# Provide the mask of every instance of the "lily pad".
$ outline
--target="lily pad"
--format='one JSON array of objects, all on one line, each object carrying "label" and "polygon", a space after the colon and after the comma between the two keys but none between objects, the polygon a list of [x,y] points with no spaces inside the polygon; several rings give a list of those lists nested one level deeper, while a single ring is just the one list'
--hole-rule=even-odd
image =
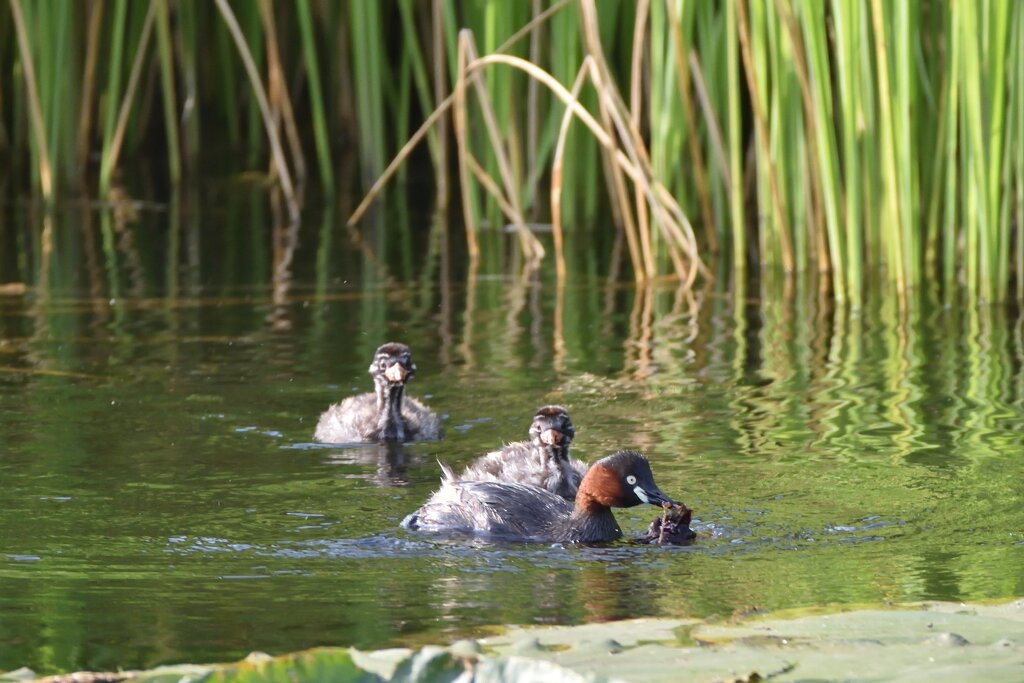
[{"label": "lily pad", "polygon": [[[543,658],[581,673],[596,673],[628,681],[675,680],[700,681],[740,680],[815,681],[1024,681],[1024,601],[1000,605],[963,605],[952,603],[930,603],[894,608],[768,617],[754,616],[727,623],[682,622],[678,620],[639,620],[570,627],[512,629],[509,633],[481,641],[485,648],[502,656],[527,642],[533,643],[532,658]],[[676,636],[688,626],[688,636],[702,645],[697,647],[688,646]],[[613,638],[624,648],[594,646]]]},{"label": "lily pad", "polygon": [[925,603],[894,609],[872,609],[808,615],[791,618],[780,617],[748,619],[736,624],[705,624],[692,629],[691,635],[697,642],[712,643],[768,636],[774,639],[785,639],[790,643],[812,644],[818,642],[869,641],[887,645],[904,644],[925,644],[941,634],[957,634],[968,643],[978,645],[992,644],[1004,638],[1024,640],[1024,600],[1000,606],[977,605],[969,607],[952,603]]},{"label": "lily pad", "polygon": [[[932,682],[974,680],[1018,682],[1024,679],[1024,600],[997,605],[966,605],[954,603],[926,603],[890,608],[757,614],[722,623],[677,619],[645,619],[561,627],[513,627],[499,635],[475,641],[461,641],[448,648],[429,646],[417,650],[397,649],[368,652],[338,648],[320,648],[278,657],[257,654],[231,665],[164,667],[147,672],[119,672],[129,680],[150,683],[297,683],[327,681],[370,683],[503,683],[508,681],[558,683],[606,683],[666,681],[861,681],[865,683],[925,681]],[[12,683],[34,676],[25,669],[0,674],[0,683]],[[101,680],[66,677],[62,680]]]},{"label": "lily pad", "polygon": [[660,619],[644,619],[590,624],[572,627],[515,628],[503,635],[481,640],[486,651],[500,655],[499,659],[511,652],[522,652],[523,643],[534,643],[530,658],[544,659],[581,674],[593,676],[593,680],[650,681],[673,680],[701,681],[738,680],[756,680],[755,676],[766,677],[789,669],[792,663],[784,656],[777,653],[737,647],[719,649],[684,647],[682,635],[691,627],[704,623],[696,620]]},{"label": "lily pad", "polygon": [[537,649],[553,648],[557,649],[577,645],[584,642],[614,639],[621,647],[632,647],[643,643],[654,642],[679,644],[679,629],[696,626],[705,623],[697,619],[636,619],[627,621],[605,622],[572,626],[531,627],[511,627],[504,634],[479,640],[485,651],[504,654],[530,640],[536,640]]},{"label": "lily pad", "polygon": [[382,678],[361,668],[354,663],[351,653],[347,649],[333,648],[319,648],[274,658],[257,652],[239,663],[209,667],[165,667],[142,673],[130,679],[134,683],[268,683],[301,681],[311,683],[319,682],[354,683],[378,683]]}]

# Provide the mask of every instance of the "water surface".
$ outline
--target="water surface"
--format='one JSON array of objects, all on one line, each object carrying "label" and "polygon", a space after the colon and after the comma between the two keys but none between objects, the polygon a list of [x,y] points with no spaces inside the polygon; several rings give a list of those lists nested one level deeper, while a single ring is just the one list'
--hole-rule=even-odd
[{"label": "water surface", "polygon": [[[319,645],[390,646],[443,641],[503,623],[572,623],[642,616],[726,616],[737,610],[930,599],[977,600],[1024,595],[1024,467],[1022,463],[1024,326],[1017,312],[995,307],[945,307],[926,294],[909,312],[879,299],[858,314],[824,305],[812,287],[785,293],[764,282],[740,296],[720,280],[692,293],[608,282],[604,251],[571,255],[569,285],[557,287],[551,265],[525,275],[514,262],[486,261],[476,273],[442,253],[442,223],[412,222],[408,243],[396,244],[371,231],[354,242],[334,216],[311,219],[290,232],[242,202],[200,218],[148,211],[123,224],[103,215],[57,215],[49,254],[40,245],[41,226],[26,220],[0,229],[0,281],[27,284],[0,298],[0,670],[26,665],[41,673],[234,659],[255,649],[278,653]],[[506,441],[524,439],[533,410],[555,401],[568,407],[577,426],[574,454],[589,461],[626,446],[649,454],[660,488],[694,507],[701,540],[690,548],[649,547],[622,542],[602,547],[486,543],[410,535],[397,526],[437,485],[439,457],[457,467]],[[376,345],[392,339],[411,344],[419,370],[409,390],[446,416],[447,440],[395,449],[327,447],[310,443],[316,416],[331,402],[371,386],[366,369]],[[658,513],[652,507],[617,512],[626,536],[637,536]]]}]

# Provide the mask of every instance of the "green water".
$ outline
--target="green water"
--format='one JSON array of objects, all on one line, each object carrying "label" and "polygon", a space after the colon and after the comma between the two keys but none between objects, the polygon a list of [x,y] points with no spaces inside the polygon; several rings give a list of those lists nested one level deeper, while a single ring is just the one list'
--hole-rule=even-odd
[{"label": "green water", "polygon": [[[1007,308],[945,308],[925,295],[910,313],[876,299],[858,316],[823,305],[812,287],[778,292],[772,283],[752,284],[741,304],[722,278],[689,297],[670,287],[643,289],[607,282],[605,249],[571,255],[572,281],[560,292],[551,265],[523,278],[514,264],[485,263],[474,277],[460,259],[441,259],[439,223],[411,222],[409,243],[389,243],[375,233],[354,244],[334,215],[306,221],[296,233],[276,229],[254,199],[197,217],[149,211],[125,225],[78,213],[55,216],[48,256],[37,224],[27,219],[0,227],[0,282],[25,281],[29,290],[0,296],[0,670],[26,665],[40,673],[235,659],[257,649],[277,654],[318,645],[391,646],[443,641],[505,623],[574,623],[637,616],[727,616],[736,610],[932,599],[979,600],[1024,595],[1024,373],[1024,321]],[[694,547],[499,545],[409,535],[397,523],[429,495],[438,478],[437,457],[458,467],[505,441],[523,439],[534,408],[553,401],[567,405],[577,426],[574,454],[589,461],[624,446],[648,453],[661,489],[693,506],[701,539]],[[419,371],[409,390],[446,416],[447,440],[397,449],[323,447],[310,442],[317,415],[331,402],[371,385],[366,369],[375,346],[391,339],[411,344]],[[639,534],[658,513],[652,507],[617,512],[627,536]]]}]

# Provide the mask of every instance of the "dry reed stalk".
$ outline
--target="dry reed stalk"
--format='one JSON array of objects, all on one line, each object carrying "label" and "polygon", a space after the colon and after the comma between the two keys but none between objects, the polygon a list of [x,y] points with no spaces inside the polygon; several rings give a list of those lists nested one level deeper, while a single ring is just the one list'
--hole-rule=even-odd
[{"label": "dry reed stalk", "polygon": [[786,273],[793,273],[795,269],[793,250],[784,203],[778,186],[777,175],[770,151],[768,132],[764,114],[760,100],[755,68],[750,45],[749,24],[745,0],[735,0],[737,11],[737,24],[741,48],[740,53],[742,58],[756,126],[756,137],[767,170],[774,213],[778,228],[782,251],[783,266]]},{"label": "dry reed stalk", "polygon": [[727,196],[732,194],[732,181],[730,168],[725,151],[725,147],[721,129],[703,77],[703,71],[697,53],[691,49],[688,56],[689,70],[693,77],[693,84],[705,121],[708,126],[711,147],[720,170],[719,176]]},{"label": "dry reed stalk", "polygon": [[[588,38],[588,45],[597,65],[592,71],[597,90],[615,127],[619,142],[626,153],[619,149],[614,150],[617,158],[623,153],[637,173],[630,175],[648,199],[648,204],[657,218],[657,225],[665,237],[669,255],[678,277],[692,283],[695,273],[690,272],[682,258],[685,254],[701,273],[708,274],[699,257],[692,227],[669,193],[655,179],[647,149],[639,130],[628,124],[626,109],[613,84],[600,44],[596,29],[596,12],[592,2],[583,2],[585,34]],[[653,267],[649,279],[655,272]],[[652,255],[650,263],[654,266]],[[670,203],[664,203],[667,197]]]},{"label": "dry reed stalk", "polygon": [[[556,263],[556,279],[559,283],[564,281],[566,273],[566,267],[564,255],[564,240],[561,217],[561,205],[564,153],[568,137],[569,127],[572,120],[572,109],[568,106],[563,115],[555,148],[553,153],[550,196],[552,231]],[[586,76],[593,65],[593,59],[590,55],[586,56],[575,80],[571,92],[574,101],[578,101],[579,95],[586,80]]]},{"label": "dry reed stalk", "polygon": [[282,190],[289,207],[289,215],[292,220],[298,220],[300,211],[282,146],[274,124],[266,94],[256,66],[234,14],[226,0],[214,0],[235,43],[248,76],[261,113]]},{"label": "dry reed stalk", "polygon": [[53,184],[49,153],[44,128],[44,123],[34,64],[29,43],[29,39],[21,6],[20,0],[10,0],[11,13],[18,39],[18,47],[24,70],[26,88],[33,134],[38,150],[38,171],[41,191],[45,202],[49,204],[53,197]]},{"label": "dry reed stalk", "polygon": [[267,66],[268,92],[268,100],[272,105],[272,111],[279,110],[295,171],[297,184],[302,185],[307,174],[306,163],[290,97],[285,84],[278,45],[276,24],[271,3],[267,0],[259,0],[259,10],[265,38]]},{"label": "dry reed stalk", "polygon": [[[599,124],[589,112],[574,101],[570,93],[546,72],[520,58],[507,55],[491,55],[478,58],[470,68],[485,66],[492,63],[502,63],[522,69],[549,87],[554,94],[586,125],[614,162],[613,166],[620,169],[634,182],[643,188],[660,219],[659,224],[668,238],[668,244],[679,248],[670,250],[678,275],[691,282],[697,271],[708,276],[707,269],[700,260],[692,228],[675,201],[664,187],[653,181],[649,160],[644,149],[635,147],[632,143],[638,136],[637,132],[629,130],[623,119],[621,101],[608,94],[614,89],[605,87],[596,63],[599,58],[590,53],[594,60],[589,71],[598,92],[604,94],[608,114],[616,127],[620,143],[627,149],[625,153],[615,144],[615,138]],[[695,272],[689,273],[680,260],[679,247],[696,265]]]},{"label": "dry reed stalk", "polygon": [[[539,89],[537,83],[532,79],[528,79],[527,86],[527,101],[526,168],[531,169],[537,168],[537,155],[539,131],[538,98]],[[529,60],[533,63],[539,63],[541,58],[540,47],[540,31],[539,26],[535,26],[530,32],[529,49]],[[530,173],[528,177],[529,184],[526,189],[529,196],[534,198],[538,197],[537,190],[538,175]],[[541,0],[532,0],[531,7],[532,18],[541,13]]]},{"label": "dry reed stalk", "polygon": [[[513,211],[507,215],[515,227],[525,254],[530,261],[543,259],[544,249],[540,242],[529,230],[523,217],[519,201],[517,188],[505,146],[501,138],[500,127],[486,90],[486,86],[479,74],[472,73],[471,82],[477,92],[480,106],[484,117],[485,127],[489,136],[493,153],[497,162],[508,202]],[[466,43],[467,54],[471,61],[476,61],[477,55],[471,32],[463,29],[459,35],[459,41]]]},{"label": "dry reed stalk", "polygon": [[480,164],[471,152],[467,151],[466,156],[466,162],[467,166],[483,187],[495,200],[501,210],[507,217],[515,214],[519,211],[515,208],[504,195],[502,190],[494,180]]},{"label": "dry reed stalk", "polygon": [[[447,79],[445,72],[444,37],[443,9],[442,0],[432,0],[433,60],[433,75],[435,102],[435,110],[440,109],[446,97]],[[448,207],[448,147],[447,118],[442,118],[438,123],[438,155],[437,190],[439,207]]]},{"label": "dry reed stalk", "polygon": [[[615,158],[616,147],[612,133],[612,123],[603,99],[599,97],[599,104],[603,121],[603,130],[610,144],[602,149],[605,169],[609,177],[610,192],[609,197],[614,208],[613,213],[621,222],[634,272],[634,278],[638,283],[644,281],[648,276],[648,264],[645,260],[640,242],[639,230],[631,210],[623,172]],[[598,67],[593,63],[589,70],[593,79]],[[586,56],[593,58],[592,54]]]},{"label": "dry reed stalk", "polygon": [[642,105],[643,83],[643,64],[646,28],[650,7],[650,0],[638,0],[635,9],[635,16],[630,63],[630,120],[633,127],[639,130]]},{"label": "dry reed stalk", "polygon": [[[644,37],[650,6],[649,0],[638,0],[634,26],[630,73],[630,85],[629,130],[640,140],[643,82],[643,62],[645,42]],[[651,230],[647,206],[643,193],[636,186],[633,196],[642,251],[647,268],[647,278],[653,277],[656,272],[656,263],[653,252],[651,236]]]},{"label": "dry reed stalk", "polygon": [[156,22],[158,61],[162,94],[166,143],[168,154],[168,168],[172,185],[175,189],[181,184],[181,148],[176,117],[177,109],[177,98],[174,79],[174,63],[172,55],[169,8],[167,0],[152,0],[156,5]]},{"label": "dry reed stalk", "polygon": [[[362,218],[369,206],[380,193],[387,182],[394,176],[398,169],[415,147],[435,125],[440,126],[443,133],[446,122],[443,117],[454,105],[456,97],[454,92],[439,101],[435,109],[402,147],[371,187],[347,221],[347,225],[352,226]],[[575,0],[561,0],[537,16],[498,47],[496,53],[502,53],[532,31],[538,25]],[[443,63],[443,52],[439,38],[443,24],[441,17],[441,0],[435,0],[435,84],[445,82]],[[442,139],[446,140],[447,136],[442,135]],[[580,111],[586,111],[580,106]],[[462,73],[457,69],[456,73]]]},{"label": "dry reed stalk", "polygon": [[[821,174],[818,150],[817,126],[804,45],[788,0],[774,0],[776,11],[782,21],[790,46],[798,82],[800,87],[804,113],[805,124],[807,128],[809,166],[812,170],[812,178],[817,179],[821,178]],[[830,241],[827,235],[825,224],[821,182],[812,182],[812,207],[816,229],[814,233],[819,272],[823,274],[828,273],[832,270],[832,256],[829,250]]]},{"label": "dry reed stalk", "polygon": [[[467,135],[466,85],[468,57],[466,43],[460,39],[457,43],[457,57],[456,80],[453,93],[454,103],[453,119],[457,153],[460,168],[467,168],[468,145]],[[463,213],[471,270],[474,272],[479,261],[479,251],[475,231],[475,219],[472,206],[468,173],[459,173]],[[403,151],[409,148],[408,142]],[[425,135],[426,129],[421,127]]]},{"label": "dry reed stalk", "polygon": [[[635,131],[629,127],[624,111],[618,106],[622,102],[616,101],[614,92],[606,85],[607,81],[601,78],[598,90],[617,133],[619,142],[625,150],[624,154],[638,171],[634,179],[635,189],[639,202],[645,196],[659,219],[656,224],[663,230],[667,227],[662,221],[667,217],[654,198],[653,186],[654,180],[646,150],[642,144],[637,145],[634,136]],[[657,267],[651,246],[650,222],[640,223],[638,232],[642,254],[645,265],[645,281],[650,281],[657,276]],[[667,243],[669,256],[679,277],[683,277],[686,269],[673,245],[671,238]]]},{"label": "dry reed stalk", "polygon": [[690,92],[690,74],[681,22],[673,0],[664,0],[672,31],[673,54],[676,65],[677,86],[680,94],[687,128],[687,142],[702,218],[705,228],[705,237],[709,249],[713,252],[717,252],[718,246],[713,209],[711,203],[709,184],[699,139],[697,122],[692,96]]},{"label": "dry reed stalk", "polygon": [[696,237],[692,225],[671,193],[661,183],[655,183],[654,190],[660,201],[660,205],[664,207],[674,218],[674,223],[669,223],[669,228],[673,233],[676,239],[683,245],[686,254],[696,266],[689,270],[684,280],[689,287],[693,284],[698,274],[702,274],[709,279],[712,275],[700,258]]},{"label": "dry reed stalk", "polygon": [[[653,275],[653,265],[645,257],[647,251],[643,249],[640,228],[637,224],[630,206],[623,171],[613,158],[607,162],[607,168],[611,176],[611,184],[613,191],[611,196],[618,208],[617,213],[622,220],[623,229],[626,236],[627,246],[633,265],[635,279],[638,283],[644,281]],[[607,104],[603,98],[599,98],[604,124],[610,132],[613,125],[607,110]],[[614,141],[612,147],[604,151],[607,156],[614,156]],[[595,71],[598,67],[594,66],[591,70]],[[613,139],[609,132],[608,139]]]},{"label": "dry reed stalk", "polygon": [[151,2],[146,14],[125,92],[119,111],[114,133],[107,155],[104,161],[105,167],[113,171],[117,166],[128,122],[149,44],[156,15],[156,4]]},{"label": "dry reed stalk", "polygon": [[370,206],[412,151],[426,136],[433,126],[440,125],[446,113],[452,108],[454,120],[457,109],[453,109],[457,93],[454,89],[427,118],[403,146],[367,192],[363,199],[352,213],[347,221],[347,225],[352,226],[361,220]]},{"label": "dry reed stalk", "polygon": [[[611,195],[613,202],[618,204],[618,214],[621,219],[633,267],[635,281],[639,283],[653,276],[653,265],[645,258],[647,252],[642,249],[641,232],[629,207],[628,194],[620,167],[612,160],[607,166],[613,190]],[[605,65],[600,40],[597,29],[596,11],[592,3],[580,1],[580,6],[583,35],[588,54],[592,58],[593,62],[590,72],[599,96],[599,104],[603,125],[609,144],[605,145],[606,153],[612,155],[619,149],[614,142],[613,127],[607,100],[600,85],[602,65]]]},{"label": "dry reed stalk", "polygon": [[[625,108],[609,77],[602,75],[602,66],[607,73],[593,21],[588,28],[591,49],[580,73],[588,74],[597,89],[606,124],[602,125],[578,102],[578,98],[543,69],[523,59],[507,54],[476,56],[470,32],[460,33],[454,93],[444,100],[402,148],[371,188],[349,220],[351,226],[364,215],[366,209],[411,151],[448,109],[452,108],[460,166],[470,172],[461,174],[463,205],[471,263],[478,263],[479,250],[473,230],[474,222],[467,184],[470,173],[478,178],[486,191],[496,197],[502,210],[525,231],[511,172],[494,117],[485,93],[481,93],[481,105],[506,192],[502,194],[493,179],[485,182],[483,170],[468,149],[465,90],[471,76],[475,88],[483,89],[476,73],[489,66],[501,64],[521,70],[538,83],[545,86],[567,106],[567,116],[575,116],[585,125],[601,146],[624,204],[626,200],[625,177],[636,183],[637,195],[647,198],[644,207],[654,211],[677,276],[689,286],[699,274],[710,275],[700,258],[692,225],[669,192],[653,179],[649,157],[637,126],[629,124]],[[634,273],[637,281],[653,279],[656,275],[656,263],[652,253],[644,259],[636,226],[631,224],[632,212],[622,212],[626,218],[624,227],[634,264]],[[505,44],[503,48],[527,32],[546,15],[539,15]],[[525,241],[524,252],[531,257],[530,241]],[[556,174],[555,191],[560,192],[560,175]],[[565,2],[548,9],[548,15],[562,6]],[[584,14],[594,8],[583,3]],[[540,246],[533,234],[526,231],[530,238]]]},{"label": "dry reed stalk", "polygon": [[[678,277],[692,282],[692,277],[682,259],[681,251],[687,254],[700,270],[705,271],[697,253],[695,240],[691,240],[693,232],[688,220],[677,223],[677,216],[682,214],[681,209],[677,213],[669,209],[670,204],[678,208],[670,194],[655,180],[649,157],[639,132],[629,126],[626,120],[625,108],[614,88],[603,75],[608,72],[607,64],[603,70],[599,65],[591,71],[598,92],[615,127],[619,142],[625,150],[615,149],[616,158],[628,159],[625,170],[633,169],[631,177],[644,194],[658,219],[657,224],[666,238],[666,245]],[[600,57],[595,55],[595,61],[600,63]],[[654,277],[653,268],[651,274],[646,280]]]}]

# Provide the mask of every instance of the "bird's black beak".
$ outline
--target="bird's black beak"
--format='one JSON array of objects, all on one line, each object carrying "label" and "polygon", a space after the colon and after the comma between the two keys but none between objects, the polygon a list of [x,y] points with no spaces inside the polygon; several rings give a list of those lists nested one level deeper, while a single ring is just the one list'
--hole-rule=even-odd
[{"label": "bird's black beak", "polygon": [[638,485],[634,487],[634,492],[642,502],[661,507],[665,505],[674,506],[678,504],[661,491],[657,486],[652,485],[646,486]]}]

